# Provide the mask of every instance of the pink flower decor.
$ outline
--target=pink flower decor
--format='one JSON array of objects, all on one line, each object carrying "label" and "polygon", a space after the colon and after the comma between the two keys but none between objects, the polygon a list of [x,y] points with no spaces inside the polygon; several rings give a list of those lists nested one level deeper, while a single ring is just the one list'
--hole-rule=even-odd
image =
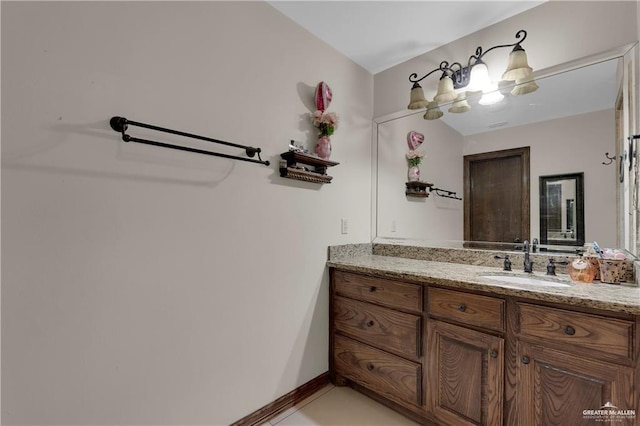
[{"label": "pink flower decor", "polygon": [[412,150],[410,150],[406,155],[406,157],[408,161],[410,167],[417,166],[421,163],[421,160],[424,156],[424,154],[420,152]]},{"label": "pink flower decor", "polygon": [[315,101],[317,110],[312,113],[312,124],[319,129],[319,138],[316,144],[316,153],[320,158],[327,159],[331,156],[331,142],[329,137],[334,133],[338,125],[338,117],[336,113],[332,112],[326,112],[332,99],[332,91],[326,83],[320,82],[317,86],[315,92]]},{"label": "pink flower decor", "polygon": [[331,136],[334,132],[337,127],[338,123],[338,115],[334,112],[325,112],[318,110],[313,113],[313,125],[320,129],[320,136]]}]

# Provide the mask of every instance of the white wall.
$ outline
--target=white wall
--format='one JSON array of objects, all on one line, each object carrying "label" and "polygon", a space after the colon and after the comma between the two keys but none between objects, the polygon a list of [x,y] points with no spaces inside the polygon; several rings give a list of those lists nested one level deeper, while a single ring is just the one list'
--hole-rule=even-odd
[{"label": "white wall", "polygon": [[617,170],[615,163],[607,166],[601,164],[605,159],[604,152],[615,153],[615,139],[612,132],[615,127],[615,113],[612,109],[510,128],[501,129],[464,137],[463,154],[467,155],[526,146],[530,146],[530,168],[532,172],[530,179],[531,200],[530,205],[531,238],[539,237],[540,228],[539,203],[539,177],[543,176],[584,172],[585,241],[596,241],[606,247],[616,247],[616,192],[612,189],[616,186]]},{"label": "white wall", "polygon": [[[262,2],[41,2],[2,2],[2,424],[230,424],[327,370],[328,277],[325,264],[327,245],[370,240],[372,76]],[[279,178],[276,161],[291,139],[311,141],[316,138],[306,114],[313,109],[313,87],[324,79],[335,93],[330,109],[342,118],[333,140],[333,184],[322,186]],[[107,123],[116,114],[135,120],[262,148],[271,167],[123,142]],[[192,141],[130,127],[131,135],[188,144]],[[340,218],[349,220],[349,235],[340,235]]]}]

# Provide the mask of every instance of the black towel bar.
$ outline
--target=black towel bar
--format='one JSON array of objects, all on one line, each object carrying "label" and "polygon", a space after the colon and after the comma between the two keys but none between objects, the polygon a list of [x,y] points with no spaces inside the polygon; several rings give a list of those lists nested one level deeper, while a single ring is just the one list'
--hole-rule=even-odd
[{"label": "black towel bar", "polygon": [[[269,166],[271,162],[260,159],[261,148],[257,148],[233,143],[184,132],[160,127],[152,125],[129,120],[123,117],[113,116],[110,121],[110,125],[113,130],[121,133],[123,142],[136,142],[156,146],[196,153],[221,157],[262,164]],[[249,158],[204,150],[182,146],[133,137],[127,134],[126,131],[129,125],[141,127],[153,130],[201,140],[238,148],[244,149],[246,154]],[[259,159],[252,159],[257,154]]]},{"label": "black towel bar", "polygon": [[458,200],[462,200],[462,198],[458,197],[456,193],[457,192],[450,191],[435,187],[429,187],[429,191],[431,192],[435,191],[436,195],[440,196],[441,197],[450,198]]}]

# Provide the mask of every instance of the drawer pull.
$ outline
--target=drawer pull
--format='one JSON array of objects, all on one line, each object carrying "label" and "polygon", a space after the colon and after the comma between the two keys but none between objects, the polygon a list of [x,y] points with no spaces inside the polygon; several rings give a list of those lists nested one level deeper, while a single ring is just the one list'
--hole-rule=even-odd
[{"label": "drawer pull", "polygon": [[498,354],[498,352],[494,349],[490,351],[490,356],[493,358],[497,358]]},{"label": "drawer pull", "polygon": [[530,362],[530,358],[527,356],[523,356],[521,360],[523,364],[529,364]]},{"label": "drawer pull", "polygon": [[375,324],[374,321],[370,320],[370,321],[366,323],[367,327],[371,327]]},{"label": "drawer pull", "polygon": [[571,336],[575,334],[575,329],[571,326],[566,326],[564,330],[565,334],[569,335]]},{"label": "drawer pull", "polygon": [[369,364],[368,363],[367,368],[369,371],[373,371],[375,367],[374,366],[373,364]]},{"label": "drawer pull", "polygon": [[461,312],[465,312],[466,310],[466,306],[464,304],[460,304],[458,307],[458,310]]},{"label": "drawer pull", "polygon": [[374,292],[378,289],[377,288],[376,286],[371,286],[369,290],[371,291],[369,292]]}]

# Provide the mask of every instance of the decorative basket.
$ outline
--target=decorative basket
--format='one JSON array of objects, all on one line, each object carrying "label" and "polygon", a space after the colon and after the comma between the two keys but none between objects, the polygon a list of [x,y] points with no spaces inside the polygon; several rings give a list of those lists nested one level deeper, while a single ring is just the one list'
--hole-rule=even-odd
[{"label": "decorative basket", "polygon": [[622,281],[626,280],[627,264],[627,260],[606,259],[598,258],[600,273],[600,281],[604,283],[608,283],[617,284]]}]

